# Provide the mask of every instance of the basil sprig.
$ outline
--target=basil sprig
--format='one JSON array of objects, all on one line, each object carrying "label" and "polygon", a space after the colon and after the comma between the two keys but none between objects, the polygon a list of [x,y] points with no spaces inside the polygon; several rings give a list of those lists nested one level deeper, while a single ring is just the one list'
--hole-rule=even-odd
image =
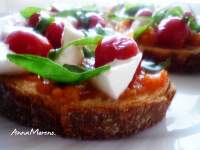
[{"label": "basil sprig", "polygon": [[69,47],[74,45],[75,46],[85,46],[94,45],[98,44],[102,39],[103,37],[104,36],[98,35],[94,37],[87,37],[73,41],[69,43],[63,47],[56,50],[52,51],[49,52],[48,57],[53,60],[55,60],[64,50],[65,49]]},{"label": "basil sprig", "polygon": [[196,17],[192,15],[193,16],[185,16],[184,18],[187,23],[188,21],[188,24],[191,29],[192,30],[198,32],[200,32],[200,21],[199,23],[198,19],[194,18]]},{"label": "basil sprig", "polygon": [[30,72],[40,75],[40,76],[45,78],[51,80],[61,83],[76,84],[89,79],[102,73],[110,69],[110,66],[103,66],[98,68],[85,70],[80,70],[78,71],[71,67],[71,69],[69,69],[67,65],[63,66],[54,62],[51,60],[50,59],[38,56],[22,54],[8,54],[7,57],[9,60],[10,61],[23,68]]},{"label": "basil sprig", "polygon": [[85,14],[91,12],[98,12],[97,8],[94,6],[87,6],[83,8],[77,8],[64,10],[57,13],[56,16],[62,17],[66,17],[70,16],[77,17],[81,14]]},{"label": "basil sprig", "polygon": [[24,9],[20,11],[20,13],[23,17],[27,19],[33,15],[34,13],[38,13],[38,12],[42,11],[42,8],[36,7],[28,7],[24,8]]},{"label": "basil sprig", "polygon": [[42,16],[42,17],[39,23],[36,27],[35,30],[41,33],[44,33],[47,28],[51,23],[55,21],[55,18],[51,16]]},{"label": "basil sprig", "polygon": [[153,16],[153,17],[155,24],[159,24],[162,19],[163,21],[163,19],[171,16],[182,17],[183,17],[184,12],[182,8],[179,6],[171,6],[164,8],[156,11]]},{"label": "basil sprig", "polygon": [[189,22],[189,25],[192,30],[198,32],[200,32],[200,24],[195,20],[191,19]]}]

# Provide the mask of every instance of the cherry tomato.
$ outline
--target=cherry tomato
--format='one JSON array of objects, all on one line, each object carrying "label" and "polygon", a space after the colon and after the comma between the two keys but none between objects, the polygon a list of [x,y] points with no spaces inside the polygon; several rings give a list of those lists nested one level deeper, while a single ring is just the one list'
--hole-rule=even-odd
[{"label": "cherry tomato", "polygon": [[100,16],[96,14],[91,14],[87,15],[89,16],[89,28],[93,28],[97,26],[97,24],[99,24],[103,27],[107,26],[106,25],[106,23],[104,19]]},{"label": "cherry tomato", "polygon": [[142,16],[147,17],[152,16],[152,12],[153,13],[151,9],[145,8],[141,9],[136,13],[136,16]]},{"label": "cherry tomato", "polygon": [[119,36],[118,34],[118,36],[114,36],[106,37],[99,43],[95,51],[95,67],[98,67],[106,64],[107,63],[111,62],[115,59],[117,59],[124,60],[136,55],[138,53],[138,49],[137,45],[135,41],[129,38],[123,36]]},{"label": "cherry tomato", "polygon": [[11,33],[6,37],[5,42],[6,43],[8,44],[10,49],[15,52],[21,54],[30,54],[42,56],[47,56],[51,48],[52,50],[52,47],[48,40],[44,37],[39,34],[34,32],[35,31],[26,31],[18,30]]},{"label": "cherry tomato", "polygon": [[190,29],[187,24],[183,19],[176,17],[170,17],[172,18],[167,18],[162,20],[158,26],[157,33],[158,44],[163,47],[174,48],[182,48],[186,43],[190,35]]},{"label": "cherry tomato", "polygon": [[100,26],[104,27],[106,26],[106,22],[102,17],[95,13],[89,13],[85,15],[86,16],[81,17],[78,23],[78,28],[82,28],[89,29],[96,27],[98,25],[102,25]]},{"label": "cherry tomato", "polygon": [[33,14],[31,17],[30,17],[28,21],[28,25],[32,27],[37,27],[37,26],[39,23],[41,19],[41,15],[38,13]]},{"label": "cherry tomato", "polygon": [[188,17],[194,17],[192,12],[190,11],[186,11],[183,15],[183,16]]},{"label": "cherry tomato", "polygon": [[60,11],[54,6],[52,6],[50,10],[52,13],[56,13]]},{"label": "cherry tomato", "polygon": [[60,22],[59,23],[53,22],[55,23],[51,23],[47,28],[45,32],[45,37],[47,37],[47,38],[54,48],[60,48],[61,46],[61,41],[64,29],[64,23]]}]

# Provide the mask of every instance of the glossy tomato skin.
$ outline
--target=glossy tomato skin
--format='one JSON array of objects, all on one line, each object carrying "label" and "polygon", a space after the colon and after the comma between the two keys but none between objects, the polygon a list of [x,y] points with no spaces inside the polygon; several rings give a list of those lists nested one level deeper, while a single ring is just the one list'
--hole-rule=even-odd
[{"label": "glossy tomato skin", "polygon": [[152,12],[153,13],[151,9],[145,8],[141,9],[136,13],[136,16],[148,17],[152,16]]},{"label": "glossy tomato skin", "polygon": [[101,27],[105,27],[106,25],[106,21],[99,15],[95,13],[88,13],[85,15],[80,17],[80,18],[77,24],[77,28],[91,29],[94,28],[98,25],[103,26]]},{"label": "glossy tomato skin", "polygon": [[6,42],[8,44],[10,49],[14,52],[20,54],[30,54],[42,56],[47,56],[51,48],[52,50],[52,47],[48,40],[44,37],[39,34],[34,32],[35,31],[26,31],[18,30],[9,34],[5,40],[5,44]]},{"label": "glossy tomato skin", "polygon": [[39,23],[41,19],[41,15],[38,13],[36,13],[32,15],[28,20],[28,25],[31,27],[35,27],[33,28],[37,27],[37,26]]},{"label": "glossy tomato skin", "polygon": [[170,17],[172,18],[167,18],[162,20],[160,24],[158,25],[157,32],[157,37],[158,45],[162,47],[173,48],[180,48],[184,47],[188,40],[190,36],[190,29],[187,24],[183,19],[176,17]]},{"label": "glossy tomato skin", "polygon": [[51,23],[47,28],[45,32],[45,37],[47,38],[54,48],[59,48],[61,47],[61,43],[62,37],[64,30],[64,23],[60,22],[53,22],[55,23]]},{"label": "glossy tomato skin", "polygon": [[118,59],[123,60],[130,58],[134,56],[138,53],[138,49],[137,45],[135,41],[129,38],[123,36],[119,36],[119,35],[117,36],[113,36],[105,37],[98,45],[95,51],[95,67],[98,67],[106,64],[113,61],[114,59]]},{"label": "glossy tomato skin", "polygon": [[107,26],[106,25],[106,23],[104,19],[100,16],[96,14],[89,14],[89,27],[90,29],[96,27],[97,25],[98,24],[99,24],[103,27]]},{"label": "glossy tomato skin", "polygon": [[187,11],[185,12],[184,12],[183,16],[186,17],[194,17],[193,13],[191,11]]}]

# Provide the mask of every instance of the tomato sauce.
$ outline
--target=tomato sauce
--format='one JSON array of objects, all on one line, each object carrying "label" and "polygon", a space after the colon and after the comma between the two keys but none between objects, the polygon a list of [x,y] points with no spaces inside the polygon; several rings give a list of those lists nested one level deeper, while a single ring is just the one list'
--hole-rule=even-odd
[{"label": "tomato sauce", "polygon": [[[37,83],[36,84],[36,90],[41,94],[50,96],[54,99],[64,99],[67,101],[77,101],[89,99],[97,98],[105,99],[109,97],[102,92],[101,92],[95,88],[89,83],[87,82],[77,85],[69,85],[57,84],[50,81],[45,80],[35,75],[30,75],[26,77],[26,80]],[[136,95],[138,95],[146,93],[151,93],[157,90],[158,90],[167,84],[169,80],[168,78],[168,74],[166,71],[162,70],[161,72],[153,74],[146,73],[143,71],[137,76],[133,80],[130,84],[126,91],[121,95],[121,98],[125,98],[130,96],[133,95],[133,90]]]}]

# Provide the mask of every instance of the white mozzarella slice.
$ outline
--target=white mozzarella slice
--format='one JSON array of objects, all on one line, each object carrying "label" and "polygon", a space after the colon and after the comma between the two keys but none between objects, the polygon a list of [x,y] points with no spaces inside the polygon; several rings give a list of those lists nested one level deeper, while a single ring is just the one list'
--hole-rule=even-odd
[{"label": "white mozzarella slice", "polygon": [[134,75],[140,62],[142,57],[142,53],[138,53],[136,56],[131,58],[127,60],[116,60],[110,64],[111,68],[110,70],[106,72],[99,75],[100,76],[95,77],[92,79],[91,80],[94,86],[115,100],[118,99],[121,94],[125,91],[129,84],[131,82]]},{"label": "white mozzarella slice", "polygon": [[[81,47],[77,46],[72,46],[70,47],[65,49],[60,55],[56,61],[58,63],[63,64],[67,64],[76,65],[81,64],[83,56],[82,54]],[[62,44],[63,46],[74,40],[76,40],[84,37],[84,35],[81,31],[74,28],[69,22],[65,22],[64,34],[63,35]]]},{"label": "white mozzarella slice", "polygon": [[4,44],[6,43],[0,42],[0,74],[18,74],[26,72],[21,68],[11,62],[7,59],[7,54],[13,53],[9,50],[8,45]]}]

